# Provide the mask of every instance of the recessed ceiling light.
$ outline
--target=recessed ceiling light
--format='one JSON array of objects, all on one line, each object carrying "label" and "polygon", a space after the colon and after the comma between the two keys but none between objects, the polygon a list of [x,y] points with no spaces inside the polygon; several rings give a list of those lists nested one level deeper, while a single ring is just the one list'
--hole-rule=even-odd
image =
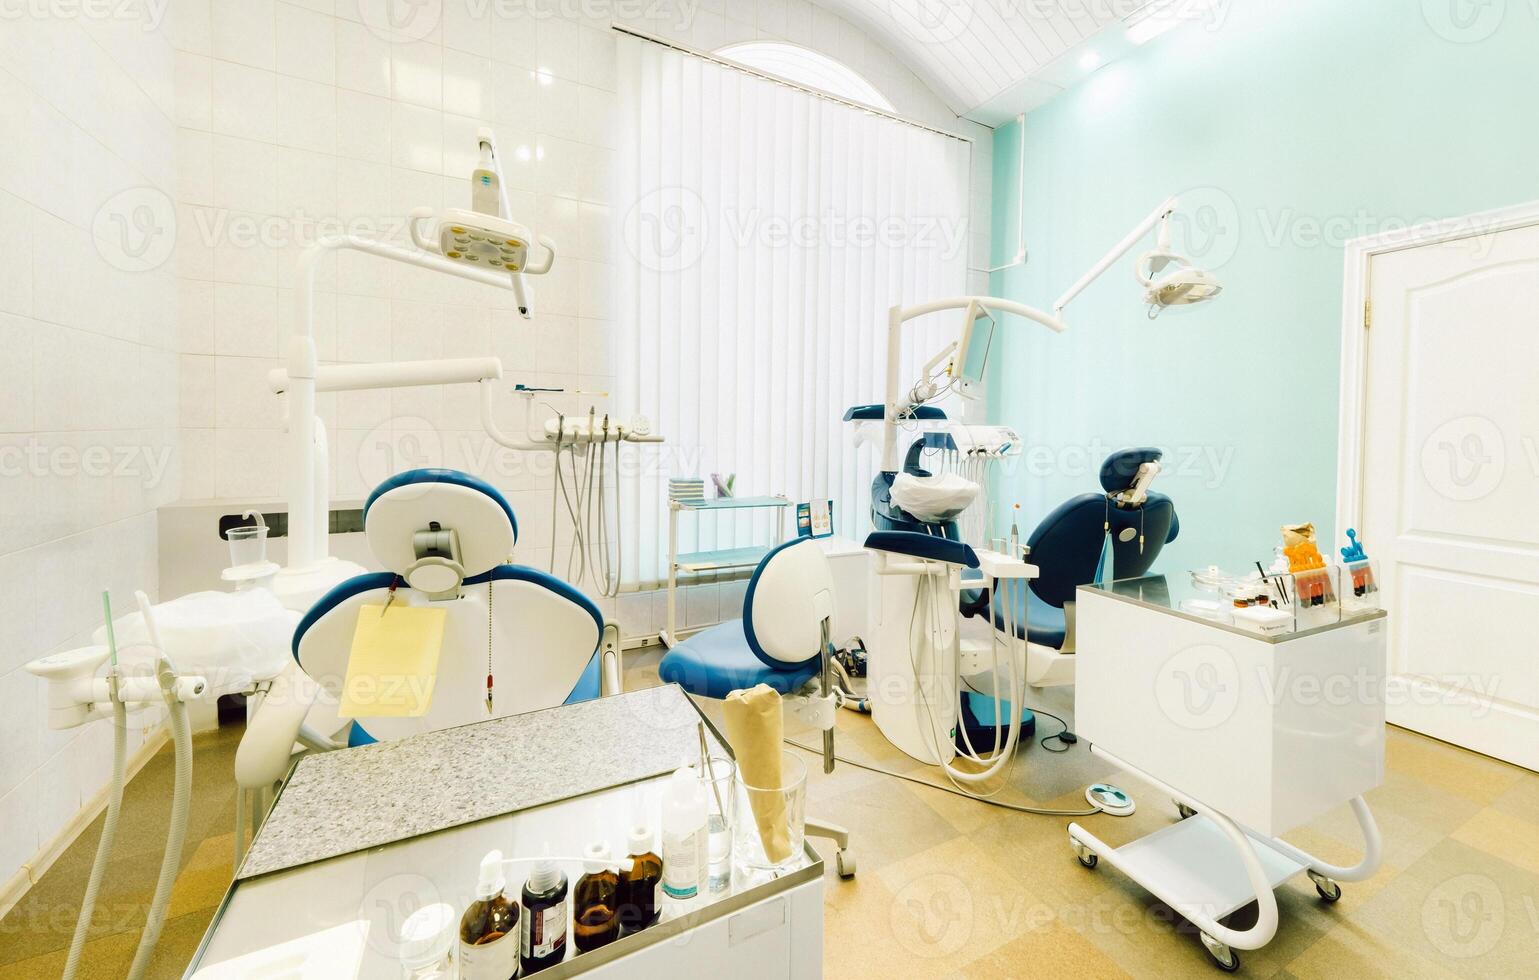
[{"label": "recessed ceiling light", "polygon": [[1080,57],[1078,61],[1080,68],[1086,71],[1093,71],[1103,64],[1103,58],[1098,52],[1091,50],[1083,53]]}]

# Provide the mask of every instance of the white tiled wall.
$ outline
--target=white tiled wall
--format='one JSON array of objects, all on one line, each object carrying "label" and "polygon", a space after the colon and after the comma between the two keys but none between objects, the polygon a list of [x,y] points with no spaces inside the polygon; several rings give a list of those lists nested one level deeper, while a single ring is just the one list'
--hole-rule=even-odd
[{"label": "white tiled wall", "polygon": [[[466,207],[478,126],[495,127],[516,215],[561,245],[554,272],[533,282],[535,318],[525,322],[513,311],[511,294],[347,253],[323,267],[315,333],[323,361],[342,362],[495,354],[503,360],[507,381],[599,391],[613,388],[608,292],[615,44],[610,14],[645,10],[658,16],[627,21],[640,30],[706,49],[752,38],[777,37],[821,49],[866,75],[908,116],[975,137],[974,235],[987,252],[991,139],[986,129],[957,119],[915,77],[850,23],[804,0],[706,0],[702,4],[453,0],[422,5],[425,16],[404,28],[409,40],[374,27],[379,0],[179,0],[176,61],[177,154],[180,167],[180,379],[184,494],[189,498],[279,496],[285,469],[278,401],[263,384],[292,330],[297,245],[318,218],[371,231],[396,227],[413,206]],[[320,408],[331,432],[333,488],[338,495],[358,496],[387,474],[410,465],[449,465],[478,472],[506,490],[520,519],[520,561],[545,568],[550,542],[550,458],[491,451],[478,420],[477,392],[461,387],[321,395]],[[655,632],[662,624],[662,602],[642,595],[610,608],[630,636]],[[688,597],[688,619],[708,622],[742,601],[730,586],[705,585]],[[547,399],[563,411],[606,405],[602,397]],[[513,428],[515,406],[509,397],[497,405],[504,428]],[[268,228],[255,242],[236,232]]]},{"label": "white tiled wall", "polygon": [[[974,136],[974,266],[985,266],[991,143],[982,127],[956,120],[921,82],[851,24],[806,0],[705,0],[698,4],[624,4],[593,0],[448,0],[417,5],[431,20],[406,41],[374,28],[386,0],[129,0],[115,4],[40,4],[0,23],[0,350],[0,635],[0,878],[19,868],[72,817],[105,778],[110,730],[101,725],[58,734],[44,730],[42,686],[19,666],[36,655],[83,643],[98,621],[101,588],[125,604],[136,587],[156,593],[155,508],[174,499],[278,497],[284,468],[279,400],[264,385],[294,325],[294,260],[318,229],[400,233],[400,220],[414,206],[466,206],[478,126],[497,129],[515,212],[562,247],[554,273],[535,282],[535,320],[519,319],[509,294],[346,254],[321,266],[315,330],[322,359],[337,362],[498,354],[511,381],[607,392],[613,385],[607,281],[615,74],[611,11],[663,11],[632,26],[703,48],[770,36],[817,48],[862,72],[908,116]],[[475,392],[460,387],[321,396],[332,439],[334,492],[354,496],[399,467],[436,463],[479,471],[510,493],[524,533],[521,560],[544,566],[549,542],[549,458],[491,452],[477,420]],[[742,583],[689,589],[680,612],[687,623],[710,622],[741,604]],[[612,610],[634,636],[661,626],[661,596],[627,596]],[[602,396],[549,400],[563,410],[603,403]],[[498,406],[510,426],[513,404]]]},{"label": "white tiled wall", "polygon": [[[134,588],[156,592],[155,508],[177,497],[177,281],[169,261],[176,167],[172,52],[168,24],[154,16],[155,7],[132,0],[114,5],[33,4],[15,7],[0,23],[0,638],[0,881],[6,880],[57,834],[107,779],[112,731],[105,724],[56,733],[45,729],[43,684],[20,668],[30,658],[86,643],[101,618],[100,591],[110,589],[117,604],[131,603]],[[146,721],[130,732],[130,748],[140,745]]]}]

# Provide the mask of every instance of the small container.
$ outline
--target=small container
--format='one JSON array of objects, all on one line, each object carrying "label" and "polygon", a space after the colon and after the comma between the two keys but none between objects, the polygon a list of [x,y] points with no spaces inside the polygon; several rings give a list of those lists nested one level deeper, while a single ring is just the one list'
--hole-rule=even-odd
[{"label": "small container", "polygon": [[736,808],[736,765],[729,757],[712,755],[707,766],[698,775],[705,789],[708,839],[707,845],[708,859],[707,884],[712,893],[721,892],[731,883],[731,859]]},{"label": "small container", "polygon": [[459,964],[461,980],[507,980],[518,975],[520,955],[519,906],[505,895],[506,882],[502,852],[493,849],[482,858],[474,900],[466,910],[459,924]]},{"label": "small container", "polygon": [[667,898],[679,902],[687,902],[697,898],[705,884],[708,862],[708,806],[705,798],[708,791],[691,766],[683,765],[673,773],[664,791],[662,806],[663,891]]},{"label": "small container", "polygon": [[[781,785],[777,787],[750,786],[739,777],[737,784],[741,816],[736,825],[733,853],[733,864],[750,872],[768,872],[779,873],[795,869],[804,860],[807,769],[801,758],[785,751],[782,755]],[[777,839],[782,835],[787,846],[785,856],[767,854],[760,827],[762,823]]]},{"label": "small container", "polygon": [[596,842],[589,845],[585,852],[584,873],[578,880],[573,893],[573,923],[574,943],[580,952],[590,951],[615,941],[619,935],[618,902],[619,876],[614,867],[607,844]]},{"label": "small container", "polygon": [[567,952],[568,906],[568,880],[552,860],[547,858],[537,862],[522,889],[521,967],[525,976],[562,962]]},{"label": "small container", "polygon": [[400,960],[407,980],[456,980],[455,946],[456,942],[456,914],[454,908],[444,903],[436,903],[419,909],[407,918],[401,927]]},{"label": "small container", "polygon": [[229,550],[231,567],[240,567],[260,564],[266,561],[266,543],[269,529],[263,522],[253,525],[231,527],[226,530],[225,535]]},{"label": "small container", "polygon": [[651,828],[645,825],[639,825],[631,830],[629,841],[629,855],[632,861],[631,869],[620,873],[617,914],[622,932],[627,934],[640,931],[656,923],[660,914],[662,897],[660,892],[664,868],[662,859],[652,848],[653,835]]}]

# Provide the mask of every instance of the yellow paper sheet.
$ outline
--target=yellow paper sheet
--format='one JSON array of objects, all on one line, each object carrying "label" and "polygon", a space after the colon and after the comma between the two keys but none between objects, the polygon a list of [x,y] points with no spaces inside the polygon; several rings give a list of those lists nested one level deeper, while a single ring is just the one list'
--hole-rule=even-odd
[{"label": "yellow paper sheet", "polygon": [[419,717],[428,711],[436,681],[447,612],[443,608],[415,607],[399,601],[388,604],[371,604],[360,607],[338,712],[344,718],[393,717]]},{"label": "yellow paper sheet", "polygon": [[[782,761],[783,716],[780,695],[766,684],[760,684],[750,689],[730,692],[725,700],[723,710],[726,732],[737,762],[740,778],[749,786],[769,788],[783,786]],[[766,856],[771,862],[783,862],[791,856],[791,851],[784,796],[780,793],[752,792],[748,793],[755,821]]]}]

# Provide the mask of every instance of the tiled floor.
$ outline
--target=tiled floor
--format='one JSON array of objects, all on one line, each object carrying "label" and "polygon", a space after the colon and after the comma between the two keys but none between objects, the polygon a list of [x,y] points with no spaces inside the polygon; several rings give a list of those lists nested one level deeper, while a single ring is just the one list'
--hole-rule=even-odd
[{"label": "tiled floor", "polygon": [[[1113,869],[1084,870],[1074,859],[1063,832],[1069,817],[1026,816],[841,764],[831,776],[814,767],[809,809],[852,828],[859,859],[858,878],[844,883],[828,872],[824,972],[830,977],[1218,976],[1191,929]],[[1389,730],[1386,783],[1369,797],[1385,841],[1384,867],[1370,882],[1344,885],[1340,903],[1323,905],[1306,879],[1291,881],[1277,892],[1282,923],[1271,945],[1243,955],[1241,974],[1256,976],[1532,977],[1539,958],[1539,775],[1396,729]],[[198,738],[194,812],[187,856],[151,976],[176,977],[196,947],[230,876],[233,783],[230,778],[235,732]],[[126,968],[157,869],[171,774],[167,749],[131,783],[118,850],[82,975],[120,978]],[[1020,756],[998,798],[1015,802],[1078,809],[1085,784],[1107,778],[1132,791],[1140,806],[1132,818],[1077,817],[1102,839],[1118,845],[1175,820],[1169,801],[1093,759],[1082,743],[1063,754],[1050,754],[1034,741]],[[59,976],[96,838],[93,827],[0,924],[0,978]],[[838,748],[848,758],[934,779],[936,774],[892,749],[865,716],[840,712]],[[1356,824],[1345,808],[1289,835],[1292,842],[1338,863],[1355,863],[1359,850]],[[630,657],[627,687],[656,684],[656,653]],[[1073,691],[1063,688],[1042,694],[1042,709],[1069,716]],[[1045,717],[1039,735],[1057,730]]]}]

